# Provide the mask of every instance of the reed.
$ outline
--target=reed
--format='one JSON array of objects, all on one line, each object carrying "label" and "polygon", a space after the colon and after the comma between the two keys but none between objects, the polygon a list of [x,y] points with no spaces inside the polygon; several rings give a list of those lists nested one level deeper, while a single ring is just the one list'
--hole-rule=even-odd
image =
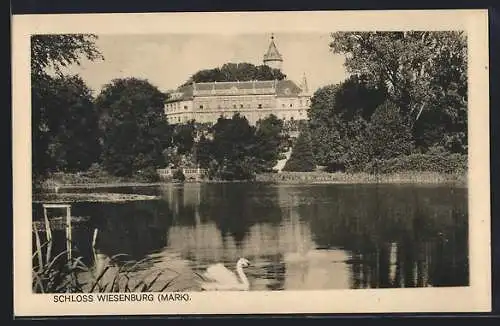
[{"label": "reed", "polygon": [[[32,274],[32,292],[37,293],[93,293],[116,292],[158,292],[163,291],[172,292],[196,289],[196,283],[186,282],[185,274],[170,268],[162,268],[162,270],[152,270],[139,276],[136,272],[138,268],[145,260],[134,262],[126,262],[118,267],[113,264],[108,264],[103,270],[98,273],[93,268],[86,265],[81,257],[72,258],[68,262],[65,250],[52,258],[38,260],[43,264],[33,267]],[[51,244],[47,242],[37,248],[32,258],[43,256],[43,248]],[[111,263],[115,261],[125,254],[119,254],[110,258]]]}]

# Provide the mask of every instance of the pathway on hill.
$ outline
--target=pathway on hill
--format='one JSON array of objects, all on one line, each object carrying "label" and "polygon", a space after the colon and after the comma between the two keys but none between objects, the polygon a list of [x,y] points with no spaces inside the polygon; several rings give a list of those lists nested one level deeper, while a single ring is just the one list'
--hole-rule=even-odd
[{"label": "pathway on hill", "polygon": [[285,158],[280,160],[279,159],[277,163],[273,168],[273,169],[279,171],[277,172],[281,172],[289,158],[290,158],[292,152],[292,148],[290,147],[288,151],[285,154]]}]

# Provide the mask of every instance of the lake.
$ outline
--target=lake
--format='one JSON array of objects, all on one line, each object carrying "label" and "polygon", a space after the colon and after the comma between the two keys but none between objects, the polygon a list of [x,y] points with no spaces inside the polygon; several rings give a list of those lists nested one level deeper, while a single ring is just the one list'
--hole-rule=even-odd
[{"label": "lake", "polygon": [[[165,184],[160,186],[116,188],[71,191],[130,193],[157,195],[161,199],[118,203],[98,203],[84,202],[72,203],[72,213],[76,216],[89,216],[90,220],[74,228],[73,235],[75,255],[81,255],[88,264],[92,263],[91,239],[93,230],[98,228],[97,249],[108,256],[127,254],[125,261],[141,261],[137,269],[143,272],[154,269],[179,269],[202,273],[211,264],[222,262],[231,270],[240,257],[245,257],[252,263],[245,271],[253,290],[319,290],[338,289],[464,286],[469,284],[467,188],[447,185],[320,184],[316,185],[277,185],[261,183],[233,183],[207,184],[187,183],[183,185]],[[34,219],[43,216],[40,204],[33,204]],[[63,239],[63,232],[57,231],[54,239]]]}]

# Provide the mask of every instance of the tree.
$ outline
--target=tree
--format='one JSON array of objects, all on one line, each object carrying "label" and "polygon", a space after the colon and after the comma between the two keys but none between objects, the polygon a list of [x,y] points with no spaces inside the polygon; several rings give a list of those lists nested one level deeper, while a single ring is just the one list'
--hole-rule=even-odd
[{"label": "tree", "polygon": [[194,148],[194,155],[196,163],[202,168],[207,169],[209,168],[209,165],[213,157],[212,154],[213,150],[212,149],[212,143],[205,135],[201,135],[199,140],[195,143]]},{"label": "tree", "polygon": [[213,127],[213,139],[211,147],[213,151],[213,158],[216,164],[214,173],[216,177],[227,180],[238,180],[249,179],[253,177],[257,169],[257,161],[254,155],[256,146],[255,135],[255,127],[251,126],[246,118],[237,113],[230,119],[220,117],[217,122]]},{"label": "tree", "polygon": [[82,57],[92,61],[104,58],[96,46],[97,36],[92,34],[56,34],[52,35],[47,34],[43,35],[33,35],[31,38],[31,68],[32,76],[41,76],[49,74],[47,70],[51,70],[57,74],[61,75],[61,68],[76,64],[80,64]]},{"label": "tree", "polygon": [[[36,184],[52,168],[53,160],[49,154],[49,145],[53,135],[54,128],[50,130],[49,126],[58,126],[54,121],[59,116],[49,113],[48,111],[54,112],[55,106],[57,101],[61,101],[66,104],[73,102],[78,98],[84,102],[88,96],[86,88],[76,82],[71,85],[75,87],[70,98],[66,98],[60,87],[64,87],[58,80],[54,80],[54,74],[62,77],[62,68],[75,64],[79,64],[82,57],[92,61],[104,58],[94,43],[98,36],[87,34],[64,34],[62,35],[32,35],[31,40],[31,81],[32,93],[31,97],[32,111],[32,152],[33,180]],[[86,108],[85,113],[91,112]],[[77,94],[80,89],[80,95]]]},{"label": "tree", "polygon": [[36,140],[33,145],[36,155],[33,160],[37,166],[44,165],[44,170],[74,172],[89,169],[91,164],[98,161],[100,151],[98,121],[98,115],[95,109],[91,92],[80,77],[75,75],[45,78],[43,83],[36,83],[33,88],[33,105],[41,109],[36,111],[36,118],[42,128],[37,128],[34,132]]},{"label": "tree", "polygon": [[101,114],[100,125],[103,136],[103,147],[102,158],[105,169],[116,176],[129,176],[139,170],[152,167],[162,167],[165,163],[163,152],[171,143],[171,130],[164,115],[164,105],[165,95],[146,80],[132,78],[114,79],[103,88],[96,100],[96,104]]},{"label": "tree", "polygon": [[250,63],[226,63],[220,67],[201,70],[192,75],[183,85],[187,85],[193,82],[211,82],[216,81],[220,82],[229,81],[240,81],[263,80],[281,80],[287,77],[278,69],[273,69],[265,65],[256,66]]},{"label": "tree", "polygon": [[370,159],[385,160],[404,155],[410,154],[413,148],[412,136],[409,128],[404,122],[399,112],[399,108],[393,103],[388,101],[378,107],[371,119],[367,129],[366,140],[370,153]]},{"label": "tree", "polygon": [[352,76],[340,84],[326,86],[317,90],[311,99],[311,107],[309,111],[309,122],[312,146],[316,161],[321,165],[325,165],[331,170],[353,168],[368,158],[364,144],[364,132],[367,122],[377,107],[386,100],[386,95],[384,90],[369,84],[363,77]]},{"label": "tree", "polygon": [[185,124],[177,124],[174,129],[173,136],[173,141],[175,146],[177,146],[177,153],[181,155],[190,153],[192,149],[194,144],[195,130],[195,123],[193,119]]},{"label": "tree", "polygon": [[293,147],[291,155],[289,159],[284,166],[283,171],[304,172],[311,172],[315,170],[316,166],[312,151],[310,135],[307,130],[303,130],[299,135]]},{"label": "tree", "polygon": [[282,134],[283,126],[283,120],[278,119],[275,115],[272,114],[264,119],[257,122],[256,135],[256,148],[255,157],[261,161],[259,170],[266,171],[270,171],[276,164],[280,157],[280,155],[285,138]]},{"label": "tree", "polygon": [[451,83],[457,83],[460,87],[462,95],[466,95],[466,69],[467,55],[465,34],[461,32],[337,32],[332,34],[333,41],[329,44],[333,52],[347,54],[345,65],[349,73],[366,75],[373,83],[386,85],[389,94],[393,102],[399,105],[407,122],[412,124],[419,118],[423,111],[433,109],[432,103],[441,91],[446,91]]}]

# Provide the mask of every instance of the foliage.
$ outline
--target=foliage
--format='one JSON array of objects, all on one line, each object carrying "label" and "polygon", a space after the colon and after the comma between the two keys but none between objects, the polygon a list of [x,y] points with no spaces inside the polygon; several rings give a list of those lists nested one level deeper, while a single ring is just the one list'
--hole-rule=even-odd
[{"label": "foliage", "polygon": [[103,144],[102,159],[104,168],[111,173],[118,176],[130,176],[136,171],[148,168],[156,168],[163,167],[165,163],[163,152],[171,143],[171,130],[164,116],[163,106],[165,95],[147,81],[134,78],[114,79],[103,88],[96,100],[96,105],[101,113],[100,126],[103,136]]},{"label": "foliage", "polygon": [[183,173],[182,169],[176,169],[173,173],[172,177],[173,179],[174,180],[182,182],[185,181],[185,175]]},{"label": "foliage", "polygon": [[199,139],[195,144],[193,148],[194,156],[195,160],[200,167],[204,169],[210,168],[209,167],[210,162],[212,159],[212,143],[205,135],[201,135]]},{"label": "foliage", "polygon": [[237,113],[231,118],[220,117],[215,125],[205,134],[201,134],[193,149],[193,155],[196,162],[202,168],[208,169],[210,178],[226,180],[244,180],[253,179],[256,173],[270,171],[280,157],[286,143],[286,137],[282,136],[283,121],[273,115],[258,121],[257,126],[251,126],[246,118]]},{"label": "foliage", "polygon": [[157,172],[155,168],[151,166],[149,166],[143,169],[143,170],[138,170],[136,180],[138,176],[138,178],[143,180],[146,182],[156,182],[160,181],[160,177]]},{"label": "foliage", "polygon": [[192,75],[184,85],[190,84],[193,82],[211,82],[216,81],[220,82],[231,81],[240,81],[263,80],[282,80],[287,77],[278,69],[273,69],[265,65],[256,66],[250,63],[226,63],[220,67],[201,70]]},{"label": "foliage", "polygon": [[230,119],[220,117],[217,122],[213,127],[212,156],[216,163],[212,168],[215,177],[226,180],[239,180],[252,178],[256,170],[256,160],[254,157],[256,147],[255,136],[255,127],[251,126],[246,118],[237,113]]},{"label": "foliage", "polygon": [[66,262],[66,253],[65,251],[58,254],[54,257],[50,257],[48,253],[44,257],[42,248],[51,246],[51,242],[47,242],[36,251],[33,255],[33,259],[38,256],[40,262],[34,266],[32,272],[32,288],[34,293],[51,293],[82,292],[83,285],[78,281],[78,273],[84,271],[85,267],[82,262],[81,258],[75,259],[70,262]]},{"label": "foliage", "polygon": [[97,161],[100,153],[98,121],[98,115],[94,106],[91,91],[79,76],[66,76],[48,77],[39,80],[32,86],[33,124],[33,169],[40,173],[54,170],[70,172],[79,171],[89,168],[92,163]]},{"label": "foliage", "polygon": [[86,172],[85,174],[89,177],[93,179],[96,179],[105,178],[109,177],[109,173],[105,170],[97,163],[93,163]]},{"label": "foliage", "polygon": [[283,152],[283,148],[287,138],[282,134],[283,128],[283,120],[277,118],[275,115],[271,114],[271,115],[257,122],[255,137],[257,142],[255,156],[260,162],[259,172],[264,171],[271,171],[272,169],[280,158],[280,153]]},{"label": "foliage", "polygon": [[367,128],[366,137],[366,143],[369,150],[370,159],[377,159],[382,160],[409,154],[413,150],[412,136],[408,127],[404,122],[399,112],[399,108],[390,102],[386,102],[378,107],[371,117],[370,122]]},{"label": "foliage", "polygon": [[283,171],[306,172],[310,172],[315,170],[316,166],[312,151],[310,133],[304,129],[299,135],[293,147],[292,152],[290,157],[284,166]]},{"label": "foliage", "polygon": [[195,124],[194,119],[184,124],[178,124],[174,127],[173,136],[173,145],[177,147],[177,154],[185,154],[191,152],[194,144],[195,131]]},{"label": "foliage", "polygon": [[47,70],[51,70],[61,75],[61,68],[76,64],[80,64],[82,57],[92,61],[104,58],[96,46],[97,35],[89,34],[46,34],[42,35],[35,35],[31,36],[31,68],[32,74],[39,77],[47,74]]},{"label": "foliage", "polygon": [[467,156],[462,154],[454,153],[452,154],[444,152],[445,153],[434,154],[430,153],[422,154],[412,154],[379,161],[370,162],[365,168],[365,172],[376,173],[390,173],[414,171],[423,172],[434,172],[452,174],[462,174],[467,173]]},{"label": "foliage", "polygon": [[[84,274],[90,275],[94,274],[93,268],[89,267],[83,263],[82,257],[73,258],[68,262],[66,258],[66,251],[63,251],[47,262],[37,266],[35,265],[32,271],[32,289],[34,293],[91,293],[122,292],[128,293],[133,292],[152,292],[175,291],[186,290],[195,286],[181,283],[182,274],[170,268],[165,268],[145,275],[137,281],[133,282],[133,273],[143,261],[131,262],[127,262],[116,268],[112,268],[110,263],[98,274],[85,281],[80,279],[79,275]],[[119,254],[109,258],[111,263],[126,255]],[[165,281],[160,281],[160,277],[168,274],[174,274]],[[40,254],[42,247],[34,253],[33,258]]]},{"label": "foliage", "polygon": [[350,173],[342,172],[335,172],[335,173],[323,171],[309,172],[291,172],[271,173],[265,173],[257,175],[256,180],[260,182],[271,183],[311,184],[312,183],[369,183],[377,184],[382,183],[394,183],[398,184],[407,183],[428,183],[435,184],[450,183],[462,186],[467,184],[467,174],[462,172],[446,173],[423,171],[416,171],[412,170],[406,171],[404,170],[400,172],[390,172],[378,174],[363,172]]},{"label": "foliage", "polygon": [[375,110],[386,99],[384,90],[371,86],[362,78],[352,75],[349,79],[337,85],[329,85],[317,90],[311,99],[311,107],[308,113],[312,144],[315,160],[321,165],[327,166],[331,169],[338,167],[344,167],[348,169],[352,169],[360,165],[364,165],[370,158],[366,144],[366,129],[368,125],[368,121]]},{"label": "foliage", "polygon": [[328,170],[364,171],[367,165],[375,166],[380,162],[414,153],[425,153],[435,146],[440,146],[450,153],[467,154],[467,63],[465,34],[458,32],[339,32],[332,34],[331,51],[345,55],[345,67],[351,75],[347,80],[339,84],[326,86],[317,90],[311,100],[312,105],[309,111],[310,125],[314,155],[319,164],[327,166]]},{"label": "foliage", "polygon": [[[94,148],[95,134],[91,131],[92,137],[87,137],[88,146],[83,144],[82,139],[77,141],[83,155],[88,157],[82,158],[82,162],[67,162],[68,155],[61,159],[49,155],[49,146],[58,133],[56,118],[61,124],[68,118],[73,125],[79,119],[84,119],[76,132],[77,136],[69,135],[70,132],[59,132],[59,138],[63,138],[67,141],[80,137],[82,132],[87,128],[93,129],[94,113],[90,103],[91,97],[90,92],[79,77],[62,77],[62,68],[75,64],[80,64],[81,59],[85,58],[92,61],[104,58],[95,44],[98,36],[87,34],[60,34],[58,35],[32,35],[31,40],[31,81],[32,93],[31,97],[32,111],[32,134],[33,144],[32,148],[33,178],[35,187],[46,175],[53,164],[54,159],[58,160],[69,169],[73,169],[80,165],[84,166],[88,164],[88,158],[94,155]],[[52,144],[52,152],[66,152],[61,146]],[[72,155],[76,155],[77,149],[75,149]],[[66,133],[66,137],[61,137],[63,133]],[[79,161],[78,155],[74,158]],[[54,73],[59,76],[54,78]],[[71,111],[66,113],[65,109]],[[66,124],[60,128],[64,129]]]},{"label": "foliage", "polygon": [[433,102],[446,94],[452,84],[456,84],[457,92],[466,100],[467,81],[466,66],[467,59],[466,38],[464,32],[412,32],[337,32],[332,34],[332,41],[330,45],[333,52],[347,54],[345,65],[350,73],[366,75],[372,83],[385,85],[392,100],[405,111],[405,117],[408,121],[417,120],[423,110],[430,110],[434,108]]}]

